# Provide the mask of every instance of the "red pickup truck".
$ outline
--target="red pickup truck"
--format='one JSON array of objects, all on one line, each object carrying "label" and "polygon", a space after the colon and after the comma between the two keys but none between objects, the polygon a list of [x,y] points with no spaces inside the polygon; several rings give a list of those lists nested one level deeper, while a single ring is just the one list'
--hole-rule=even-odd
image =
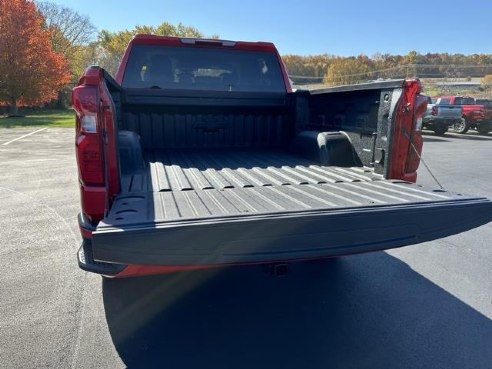
[{"label": "red pickup truck", "polygon": [[83,240],[78,255],[79,267],[109,277],[122,277],[242,264],[281,263],[380,250],[423,242],[464,231],[492,221],[492,202],[487,199],[420,187],[414,184],[422,146],[421,125],[427,99],[420,95],[421,84],[415,80],[395,80],[309,91],[292,91],[286,70],[274,45],[266,42],[242,42],[138,35],[130,42],[114,79],[98,66],[88,68],[73,91],[72,101],[76,114],[76,147],[82,208],[78,219]]},{"label": "red pickup truck", "polygon": [[482,104],[477,104],[473,97],[455,96],[443,96],[437,99],[437,104],[445,104],[461,106],[462,108],[462,118],[460,122],[454,124],[453,128],[455,132],[463,134],[467,133],[470,128],[476,129],[481,134],[485,134],[492,130],[492,113],[491,108],[487,107],[487,108]]},{"label": "red pickup truck", "polygon": [[476,128],[479,134],[487,134],[492,131],[492,101],[489,99],[482,99],[476,98],[475,101],[477,105],[483,105],[484,109],[484,122],[478,126]]}]

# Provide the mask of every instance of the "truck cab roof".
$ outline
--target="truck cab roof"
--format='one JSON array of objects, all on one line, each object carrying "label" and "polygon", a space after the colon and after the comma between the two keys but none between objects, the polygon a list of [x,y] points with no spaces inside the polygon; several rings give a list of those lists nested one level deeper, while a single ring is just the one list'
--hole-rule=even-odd
[{"label": "truck cab roof", "polygon": [[191,38],[183,37],[163,36],[147,34],[136,34],[130,42],[129,47],[134,44],[156,45],[179,46],[183,47],[186,46],[205,46],[228,47],[240,50],[261,51],[268,51],[276,53],[277,50],[274,44],[270,42],[262,42],[240,41],[206,38]]}]

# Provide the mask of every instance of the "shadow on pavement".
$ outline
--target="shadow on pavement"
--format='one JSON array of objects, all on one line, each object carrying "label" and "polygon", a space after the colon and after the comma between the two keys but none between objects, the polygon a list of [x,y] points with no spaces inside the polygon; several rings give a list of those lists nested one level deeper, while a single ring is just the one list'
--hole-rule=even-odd
[{"label": "shadow on pavement", "polygon": [[259,267],[243,267],[125,280],[103,281],[103,294],[107,321],[114,344],[123,362],[130,368],[147,367],[178,368],[329,368],[489,368],[492,361],[492,321],[414,271],[398,259],[381,252],[343,258],[335,261],[294,265],[286,277],[280,278],[263,273]]}]

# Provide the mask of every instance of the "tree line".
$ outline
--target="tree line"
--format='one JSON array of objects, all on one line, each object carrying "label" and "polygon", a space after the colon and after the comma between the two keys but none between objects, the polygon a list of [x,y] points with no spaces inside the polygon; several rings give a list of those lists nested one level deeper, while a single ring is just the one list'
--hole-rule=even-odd
[{"label": "tree line", "polygon": [[[12,114],[17,114],[19,106],[42,105],[54,100],[59,104],[67,103],[70,90],[88,65],[98,64],[114,75],[127,44],[136,33],[148,33],[160,35],[202,38],[219,38],[219,35],[205,35],[195,27],[165,22],[157,26],[139,26],[115,32],[97,29],[90,19],[67,7],[51,2],[34,2],[27,0],[0,0],[0,105],[10,105]],[[371,56],[362,55],[346,57],[327,54],[303,56],[290,54],[282,56],[292,81],[297,84],[315,84],[338,85],[390,78],[420,77],[425,78],[453,78],[482,77],[492,74],[492,54],[475,54],[471,55],[440,53],[420,54],[414,50],[405,55],[378,54]],[[491,76],[484,78],[490,86]]]},{"label": "tree line", "polygon": [[474,54],[470,55],[441,53],[433,53],[421,54],[413,50],[405,55],[377,54],[370,57],[365,55],[346,57],[325,54],[321,55],[302,56],[296,55],[284,55],[283,58],[292,80],[298,84],[307,84],[322,83],[330,85],[357,83],[372,80],[392,78],[409,78],[413,77],[424,78],[454,78],[483,77],[492,73],[492,54]]}]

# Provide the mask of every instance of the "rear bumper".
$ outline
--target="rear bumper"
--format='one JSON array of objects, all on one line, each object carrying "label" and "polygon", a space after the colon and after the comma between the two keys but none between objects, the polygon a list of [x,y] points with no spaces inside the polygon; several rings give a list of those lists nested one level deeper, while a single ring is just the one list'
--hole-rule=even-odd
[{"label": "rear bumper", "polygon": [[492,221],[492,201],[482,198],[400,205],[387,205],[314,211],[291,214],[265,214],[241,219],[232,217],[219,219],[189,220],[172,224],[166,223],[157,223],[150,226],[135,225],[124,230],[108,226],[97,230],[93,235],[93,257],[96,262],[126,264],[180,266],[203,266],[273,262],[300,259],[314,259],[393,248],[429,241],[465,231]]},{"label": "rear bumper", "polygon": [[79,267],[83,270],[94,273],[101,274],[108,276],[114,276],[123,271],[127,265],[100,262],[95,260],[94,261],[92,243],[92,234],[96,229],[82,213],[78,213],[78,221],[83,240],[81,245],[77,253],[77,259]]},{"label": "rear bumper", "polygon": [[78,264],[81,269],[90,272],[103,275],[110,276],[114,276],[118,274],[124,270],[127,266],[126,265],[110,263],[101,262],[94,260],[93,254],[92,243],[89,239],[84,239],[77,253]]}]

